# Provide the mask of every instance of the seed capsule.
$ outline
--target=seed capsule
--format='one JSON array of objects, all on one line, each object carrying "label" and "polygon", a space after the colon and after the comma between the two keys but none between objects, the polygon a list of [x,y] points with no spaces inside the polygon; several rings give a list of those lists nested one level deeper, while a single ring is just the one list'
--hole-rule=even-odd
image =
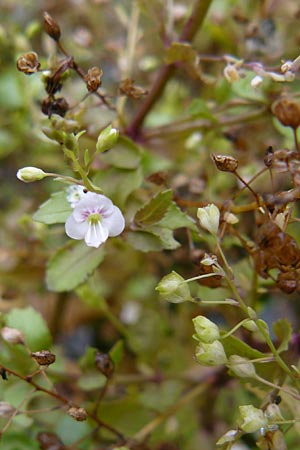
[{"label": "seed capsule", "polygon": [[238,160],[235,158],[231,156],[218,154],[219,155],[212,155],[213,160],[218,170],[228,172],[235,172],[238,166]]},{"label": "seed capsule", "polygon": [[44,12],[44,28],[45,32],[54,40],[58,42],[61,36],[61,31],[59,26],[55,20],[46,12]]},{"label": "seed capsule", "polygon": [[37,72],[40,66],[37,53],[33,52],[29,52],[24,54],[17,59],[17,69],[27,75],[30,75]]},{"label": "seed capsule", "polygon": [[87,419],[87,415],[86,411],[82,408],[76,407],[70,407],[67,412],[69,416],[70,416],[76,420],[77,421],[84,421]]},{"label": "seed capsule", "polygon": [[31,356],[36,360],[39,365],[43,366],[47,366],[54,363],[56,358],[56,356],[50,352],[46,350],[44,350],[40,351],[31,353]]},{"label": "seed capsule", "polygon": [[114,372],[114,364],[111,358],[108,354],[97,352],[95,356],[95,364],[97,368],[104,375],[108,378],[111,378]]},{"label": "seed capsule", "polygon": [[96,67],[92,67],[94,68],[89,69],[87,74],[84,78],[89,92],[95,92],[101,86],[102,82],[101,77],[102,79],[103,72],[100,68]]},{"label": "seed capsule", "polygon": [[292,127],[290,128],[296,129],[300,124],[300,105],[290,97],[283,97],[273,103],[272,107],[272,111],[274,115],[275,115],[282,125]]}]

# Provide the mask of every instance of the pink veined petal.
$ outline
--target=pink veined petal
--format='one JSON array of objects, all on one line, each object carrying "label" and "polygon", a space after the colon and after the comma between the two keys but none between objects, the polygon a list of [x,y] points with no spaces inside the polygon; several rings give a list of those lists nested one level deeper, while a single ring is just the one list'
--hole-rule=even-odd
[{"label": "pink veined petal", "polygon": [[103,216],[108,216],[112,214],[114,206],[111,200],[103,195],[90,192],[87,192],[75,206],[74,211],[74,217],[76,221],[80,222],[84,221],[89,214],[98,213],[103,214]]},{"label": "pink veined petal", "polygon": [[92,223],[88,224],[88,228],[84,238],[87,245],[93,247],[97,248],[108,239],[108,232],[107,228],[103,227],[101,223],[99,222],[95,224]]},{"label": "pink veined petal", "polygon": [[122,213],[118,207],[114,206],[114,210],[112,215],[109,217],[105,219],[103,219],[103,225],[104,225],[108,228],[109,236],[116,236],[120,234],[121,234],[124,229],[125,225],[125,221]]},{"label": "pink veined petal", "polygon": [[67,220],[65,224],[65,230],[67,235],[71,238],[79,240],[84,238],[85,234],[86,234],[88,229],[88,225],[87,222],[84,222],[78,223],[74,218],[72,213]]}]

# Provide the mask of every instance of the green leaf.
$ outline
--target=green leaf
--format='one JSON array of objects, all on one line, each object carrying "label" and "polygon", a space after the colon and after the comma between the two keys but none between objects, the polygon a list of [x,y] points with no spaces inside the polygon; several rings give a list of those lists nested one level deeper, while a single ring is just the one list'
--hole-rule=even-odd
[{"label": "green leaf", "polygon": [[101,154],[101,159],[106,163],[118,168],[125,169],[133,169],[137,168],[140,163],[141,159],[141,150],[133,141],[128,138],[124,136],[120,136],[116,145],[111,149],[106,152]]},{"label": "green leaf", "polygon": [[128,232],[126,237],[129,243],[134,249],[139,250],[145,252],[155,251],[159,251],[163,250],[163,246],[161,240],[157,236],[152,233],[145,231],[136,231],[134,232]]},{"label": "green leaf", "polygon": [[69,203],[66,198],[66,191],[56,192],[57,193],[52,194],[49,200],[42,204],[33,216],[33,220],[47,224],[64,223],[70,215],[72,211],[72,209]]},{"label": "green leaf", "polygon": [[123,207],[128,197],[133,191],[141,186],[143,180],[143,176],[142,172],[141,167],[132,170],[115,168],[116,167],[112,167],[107,170],[99,172],[94,178],[95,184],[101,186],[105,195],[112,199],[114,203],[121,207]]},{"label": "green leaf", "polygon": [[186,111],[188,115],[193,117],[194,118],[203,118],[208,119],[214,122],[218,122],[214,116],[203,99],[199,98],[197,98],[192,100],[190,104],[188,106]]},{"label": "green leaf", "polygon": [[135,222],[141,225],[152,225],[162,220],[166,213],[171,203],[171,200],[173,195],[172,190],[165,190],[167,191],[160,192],[147,203],[142,208],[138,210],[134,218]]},{"label": "green leaf", "polygon": [[50,260],[47,268],[46,281],[48,289],[52,291],[59,292],[72,290],[85,281],[103,260],[105,254],[103,248],[98,249],[87,246],[83,241],[77,242],[72,241],[62,248],[58,250],[54,256]]},{"label": "green leaf", "polygon": [[32,351],[37,351],[43,349],[49,349],[52,343],[52,339],[46,323],[40,314],[36,310],[31,307],[28,307],[23,309],[16,308],[11,310],[6,317],[6,325],[9,327],[16,328],[24,334],[26,343]]},{"label": "green leaf", "polygon": [[1,445],[3,449],[8,450],[39,450],[40,448],[36,438],[27,436],[27,435],[24,431],[20,432],[13,431],[13,433],[5,432],[1,438]]},{"label": "green leaf", "polygon": [[291,338],[292,332],[292,327],[290,323],[287,319],[278,319],[273,325],[273,330],[280,343],[280,344],[277,349],[279,353],[287,350]]},{"label": "green leaf", "polygon": [[253,348],[239,339],[234,336],[231,335],[226,338],[221,340],[222,343],[224,347],[227,357],[231,356],[232,355],[238,355],[245,358],[252,359],[261,358],[266,356],[265,354]]},{"label": "green leaf", "polygon": [[171,64],[177,62],[187,62],[191,64],[195,62],[197,55],[196,51],[195,50],[191,45],[192,44],[181,42],[172,42],[170,47],[166,50],[165,57],[165,63],[167,64]]},{"label": "green leaf", "polygon": [[159,223],[159,226],[162,227],[168,228],[173,230],[184,227],[191,229],[193,231],[197,231],[198,229],[194,220],[184,212],[172,201],[166,213],[162,219]]},{"label": "green leaf", "polygon": [[109,354],[113,361],[115,366],[118,366],[120,363],[123,357],[124,353],[124,341],[122,340],[118,340],[114,345],[110,351]]}]

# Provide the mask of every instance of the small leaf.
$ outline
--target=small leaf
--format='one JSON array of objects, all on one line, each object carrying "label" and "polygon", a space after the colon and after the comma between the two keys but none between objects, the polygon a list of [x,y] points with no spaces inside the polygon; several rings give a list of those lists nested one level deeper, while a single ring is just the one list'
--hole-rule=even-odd
[{"label": "small leaf", "polygon": [[171,64],[177,62],[187,62],[191,64],[195,62],[197,55],[196,51],[192,48],[191,44],[182,42],[172,42],[171,46],[166,50],[165,57],[165,63],[167,64]]},{"label": "small leaf", "polygon": [[141,152],[139,147],[132,141],[128,138],[124,136],[120,136],[116,145],[111,149],[106,152],[101,154],[101,159],[106,163],[118,168],[129,169],[133,169],[137,168],[140,163],[141,159]]},{"label": "small leaf", "polygon": [[144,252],[155,251],[159,251],[163,250],[163,246],[161,240],[157,236],[152,233],[144,231],[134,231],[136,232],[131,232],[127,233],[127,240],[132,247],[137,250],[143,251]]},{"label": "small leaf", "polygon": [[159,226],[162,227],[168,228],[173,230],[184,227],[191,229],[193,231],[197,231],[198,229],[194,220],[184,212],[172,201],[166,213],[162,219],[159,223]]},{"label": "small leaf", "polygon": [[197,98],[192,100],[188,107],[186,111],[188,115],[193,117],[194,118],[201,118],[208,119],[214,122],[218,122],[214,116],[203,99]]},{"label": "small leaf", "polygon": [[42,204],[33,216],[33,220],[47,224],[64,223],[72,212],[72,208],[67,200],[65,191],[57,192],[52,194],[49,200]]},{"label": "small leaf", "polygon": [[62,248],[58,250],[49,262],[47,269],[46,280],[48,289],[52,291],[59,292],[72,290],[85,281],[88,277],[104,259],[104,251],[102,248],[98,249],[89,247],[83,242],[76,242],[72,241]]},{"label": "small leaf", "polygon": [[292,327],[290,323],[287,319],[278,319],[273,325],[273,330],[280,343],[279,348],[278,346],[277,350],[279,353],[287,350],[292,334]]},{"label": "small leaf", "polygon": [[15,328],[22,332],[25,337],[25,341],[31,350],[32,351],[37,351],[41,349],[48,349],[51,345],[52,341],[50,333],[45,321],[41,315],[36,310],[31,307],[29,307],[22,309],[16,308],[11,310],[6,317],[6,325],[10,327]]},{"label": "small leaf", "polygon": [[245,358],[252,359],[261,358],[267,355],[253,348],[239,339],[232,335],[222,339],[222,343],[224,347],[227,357],[229,357],[232,355],[239,355]]},{"label": "small leaf", "polygon": [[109,354],[115,366],[119,365],[123,357],[124,353],[124,341],[122,340],[118,340],[114,345],[110,351]]},{"label": "small leaf", "polygon": [[172,190],[165,190],[167,191],[160,192],[147,203],[142,208],[138,210],[135,216],[135,222],[141,225],[152,225],[162,220],[166,213],[171,203],[172,195],[173,195]]}]

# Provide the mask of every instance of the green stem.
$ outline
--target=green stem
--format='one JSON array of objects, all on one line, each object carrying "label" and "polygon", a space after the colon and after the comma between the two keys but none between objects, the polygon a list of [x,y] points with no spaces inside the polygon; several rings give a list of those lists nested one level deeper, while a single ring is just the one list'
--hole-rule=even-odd
[{"label": "green stem", "polygon": [[201,279],[208,278],[214,276],[222,276],[224,275],[223,272],[221,273],[213,273],[205,274],[193,277],[185,280],[181,282],[183,283],[187,283]]},{"label": "green stem", "polygon": [[300,395],[298,395],[287,389],[281,386],[279,386],[257,375],[254,378],[264,384],[274,388],[278,390],[286,393],[291,396],[297,400],[300,400]]}]

